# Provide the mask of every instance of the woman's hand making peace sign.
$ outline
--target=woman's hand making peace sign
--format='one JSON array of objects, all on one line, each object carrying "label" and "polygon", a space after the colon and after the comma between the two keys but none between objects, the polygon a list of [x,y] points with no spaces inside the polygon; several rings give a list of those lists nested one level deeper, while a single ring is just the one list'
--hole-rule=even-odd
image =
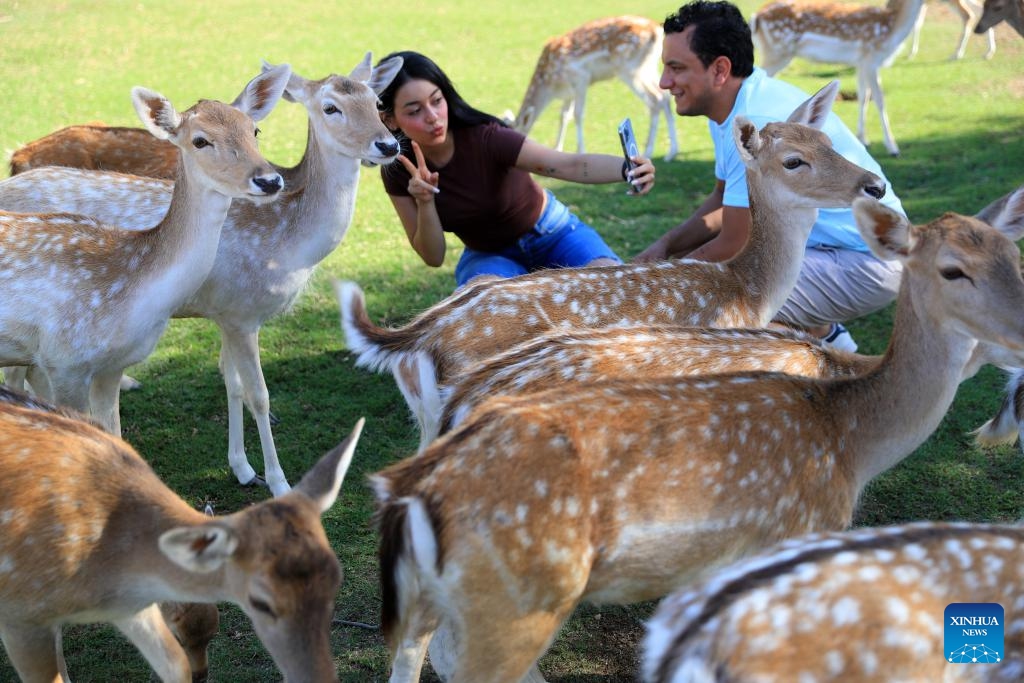
[{"label": "woman's hand making peace sign", "polygon": [[435,194],[439,192],[438,186],[439,178],[438,172],[431,172],[427,167],[425,159],[420,146],[413,140],[412,146],[416,159],[416,166],[404,155],[400,155],[398,159],[410,174],[410,178],[407,190],[410,195],[419,203],[433,202]]}]

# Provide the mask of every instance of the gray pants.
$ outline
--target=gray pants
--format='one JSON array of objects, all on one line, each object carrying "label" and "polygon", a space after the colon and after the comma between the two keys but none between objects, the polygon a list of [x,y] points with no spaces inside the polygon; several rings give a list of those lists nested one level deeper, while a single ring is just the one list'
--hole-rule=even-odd
[{"label": "gray pants", "polygon": [[797,286],[775,318],[776,322],[800,328],[811,328],[835,322],[843,322],[875,312],[895,300],[900,285],[902,265],[899,261],[883,261],[871,253],[825,247],[810,247],[805,250],[805,256]]}]

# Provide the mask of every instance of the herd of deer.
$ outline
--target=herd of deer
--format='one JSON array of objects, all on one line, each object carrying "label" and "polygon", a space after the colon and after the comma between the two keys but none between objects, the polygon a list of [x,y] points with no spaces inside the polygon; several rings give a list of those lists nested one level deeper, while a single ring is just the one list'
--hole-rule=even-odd
[{"label": "herd of deer", "polygon": [[[361,366],[391,371],[420,428],[420,452],[373,475],[380,546],[382,629],[392,654],[392,682],[417,680],[426,657],[446,682],[543,681],[536,663],[579,602],[629,603],[666,597],[648,626],[642,675],[649,681],[819,681],[922,680],[1020,680],[1024,671],[1024,530],[1011,526],[930,523],[846,532],[863,487],[914,451],[938,427],[961,383],[985,364],[1024,367],[1024,286],[1016,240],[1024,236],[1024,187],[970,216],[949,213],[917,227],[877,201],[887,191],[881,179],[839,156],[819,129],[839,92],[833,81],[781,122],[758,128],[741,116],[733,129],[747,171],[753,223],[749,243],[728,263],[684,261],[553,271],[473,282],[396,329],[374,326],[356,283],[335,281],[345,339]],[[316,267],[341,241],[353,217],[360,163],[389,164],[400,148],[377,114],[377,96],[402,65],[398,58],[374,67],[369,54],[349,75],[307,81],[285,65],[265,66],[231,105],[205,100],[180,113],[159,93],[135,87],[131,98],[146,129],[76,126],[17,150],[0,191],[0,285],[10,304],[0,308],[0,361],[9,387],[0,394],[0,639],[22,681],[69,680],[60,645],[63,623],[112,622],[136,646],[162,681],[203,680],[220,600],[239,604],[287,681],[336,681],[328,633],[342,572],[319,519],[335,502],[364,422],[291,488],[277,459],[258,345],[260,326],[292,305]],[[119,390],[126,368],[150,354],[171,317],[207,317],[219,325],[229,410],[228,461],[241,484],[259,479],[242,445],[243,405],[256,419],[272,499],[230,515],[210,517],[186,505],[120,437]],[[817,207],[851,206],[864,241],[879,258],[902,261],[904,271],[889,348],[877,358],[830,350],[799,334],[765,329],[790,293]],[[527,130],[551,97],[573,98],[579,123],[588,79],[653,71],[661,29],[647,20],[625,17],[593,23],[583,42],[549,41],[517,120]],[[1007,658],[984,672],[950,668],[941,656],[941,609],[953,596],[964,602],[1006,602]],[[259,155],[255,125],[282,98],[304,105],[309,118],[307,150],[295,168],[279,168]],[[1011,372],[1006,402],[978,437],[991,442],[1016,439],[1024,422],[1024,370]],[[671,111],[650,80],[632,83],[652,111],[648,156],[663,112],[676,150]],[[913,642],[891,644],[857,615],[885,610]],[[613,65],[580,67],[579,53],[605,50],[616,29],[629,37]],[[754,23],[773,36],[765,14]]]}]

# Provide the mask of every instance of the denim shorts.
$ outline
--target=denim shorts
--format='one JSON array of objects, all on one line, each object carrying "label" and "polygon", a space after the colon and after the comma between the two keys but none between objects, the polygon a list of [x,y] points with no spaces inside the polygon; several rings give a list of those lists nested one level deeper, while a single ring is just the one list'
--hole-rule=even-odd
[{"label": "denim shorts", "polygon": [[495,275],[501,277],[512,277],[540,269],[584,266],[599,258],[606,258],[621,263],[620,259],[595,230],[577,217],[549,191],[545,190],[547,197],[545,209],[534,227],[510,246],[497,252],[479,251],[466,247],[456,266],[455,273],[457,285],[462,286],[472,278],[482,275]]}]

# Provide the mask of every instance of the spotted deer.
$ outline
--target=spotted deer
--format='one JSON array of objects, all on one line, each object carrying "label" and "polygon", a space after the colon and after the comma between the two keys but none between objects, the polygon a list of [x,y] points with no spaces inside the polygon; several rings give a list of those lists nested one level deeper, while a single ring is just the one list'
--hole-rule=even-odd
[{"label": "spotted deer", "polygon": [[[142,87],[132,89],[132,102],[150,133],[177,146],[181,160],[172,195],[161,219],[146,230],[121,229],[125,224],[140,228],[147,224],[133,221],[126,202],[118,202],[108,225],[95,217],[77,214],[0,212],[0,289],[6,297],[0,313],[0,366],[32,365],[45,375],[48,395],[58,403],[89,414],[115,435],[119,435],[118,387],[124,368],[149,356],[173,313],[200,287],[212,268],[225,217],[233,197],[261,204],[279,197],[283,177],[260,155],[256,141],[256,122],[266,116],[282,94],[291,70],[284,64],[253,78],[231,105],[205,99],[180,114],[162,95]],[[120,179],[107,176],[98,187],[116,189],[139,181],[128,175]],[[56,186],[28,185],[34,191],[60,193]],[[40,169],[40,173],[70,171],[61,169]],[[28,178],[28,173],[14,176],[11,181]]]},{"label": "spotted deer", "polygon": [[[389,59],[374,70],[369,52],[348,76],[332,75],[316,81],[291,73],[283,97],[304,106],[309,117],[307,148],[295,168],[274,167],[284,179],[285,190],[273,206],[233,201],[227,215],[210,272],[195,292],[174,307],[173,317],[204,317],[218,324],[222,343],[220,362],[226,387],[228,406],[228,461],[239,483],[266,482],[276,496],[288,490],[288,483],[278,458],[272,432],[268,388],[261,368],[258,337],[265,321],[288,310],[307,284],[317,265],[341,243],[354,215],[361,161],[384,165],[397,158],[399,143],[381,122],[376,108],[377,94],[386,87],[402,64],[401,58]],[[172,193],[173,183],[137,177],[64,169],[40,169],[0,182],[0,207],[21,210],[31,207],[73,211],[115,222],[143,225],[166,208]],[[248,407],[256,422],[264,458],[265,479],[258,476],[245,454],[243,404]]]},{"label": "spotted deer", "polygon": [[170,142],[154,137],[147,129],[87,124],[66,127],[24,145],[13,151],[10,162],[10,176],[35,168],[53,166],[113,171],[173,180],[176,172],[178,149]]},{"label": "spotted deer", "polygon": [[974,29],[974,33],[981,33],[992,29],[1001,22],[1005,20],[1009,26],[1015,30],[1019,35],[1024,36],[1024,0],[984,0],[982,16]]},{"label": "spotted deer", "polygon": [[[788,537],[849,527],[859,494],[871,479],[901,461],[928,437],[946,413],[978,340],[1024,352],[1024,321],[1018,313],[1024,298],[1019,249],[1005,234],[975,219],[950,213],[920,227],[873,199],[861,198],[852,205],[860,231],[876,255],[903,262],[904,270],[889,348],[875,368],[854,377],[824,380],[773,373],[739,373],[678,378],[613,380],[565,386],[523,396],[496,397],[473,412],[469,419],[420,453],[371,476],[378,503],[383,631],[393,656],[392,682],[415,680],[434,629],[448,632],[453,667],[441,676],[454,683],[518,681],[529,672],[578,602],[629,603],[662,597],[711,569]],[[1024,214],[1007,215],[1001,226],[1020,234]]]},{"label": "spotted deer", "polygon": [[864,123],[869,101],[874,100],[880,116],[885,147],[891,155],[899,155],[899,149],[891,132],[879,72],[882,67],[887,66],[910,33],[920,12],[923,0],[889,0],[884,7],[848,3],[798,0],[784,0],[767,4],[751,16],[750,23],[754,45],[762,66],[769,75],[774,75],[784,68],[797,56],[819,62],[847,64],[856,68],[859,112],[857,134],[862,143],[869,144]]},{"label": "spotted deer", "polygon": [[[916,683],[985,681],[1009,683],[1024,679],[1024,615],[1021,610],[1024,593],[1024,527],[1007,525],[930,522],[809,536],[784,543],[767,552],[725,568],[697,584],[664,599],[649,622],[644,642],[643,679],[647,683],[690,683],[698,681],[720,681],[872,683],[880,680]],[[944,636],[949,603],[998,603],[1003,609],[1004,652],[998,652],[983,666],[969,666],[979,639],[970,637],[950,643]]]},{"label": "spotted deer", "polygon": [[511,123],[520,132],[528,134],[542,113],[552,100],[563,100],[555,147],[562,151],[568,123],[575,120],[578,152],[584,152],[583,122],[587,89],[596,82],[617,77],[646,105],[650,114],[650,126],[644,154],[651,158],[656,141],[659,116],[664,118],[670,142],[665,161],[673,159],[679,150],[671,96],[659,87],[663,30],[660,24],[649,19],[636,16],[616,16],[588,22],[562,35],[552,37],[545,43],[518,112]]},{"label": "spotted deer", "polygon": [[[624,328],[557,330],[545,333],[468,366],[440,390],[442,406],[440,424],[427,423],[430,440],[460,424],[473,409],[495,395],[525,394],[564,384],[618,378],[699,375],[756,370],[784,372],[788,374],[822,378],[859,375],[875,365],[882,357],[847,353],[826,347],[800,332],[778,330],[690,328],[671,325],[637,325]],[[997,346],[979,343],[961,379],[972,377],[983,364],[1018,365],[1022,359]],[[975,217],[992,224],[1006,211],[1024,213],[1024,186],[985,206]],[[1024,233],[1010,235],[1012,239],[1024,238]]]},{"label": "spotted deer", "polygon": [[[948,4],[958,16],[962,24],[962,28],[956,51],[951,55],[950,60],[957,60],[962,59],[965,53],[968,40],[981,18],[983,11],[982,3],[971,0],[949,0]],[[912,29],[911,47],[908,54],[909,59],[916,57],[919,46],[920,33],[926,18],[927,11],[930,0],[926,0],[922,4],[917,18]],[[994,28],[990,28],[986,31],[977,31],[977,33],[987,33],[988,49],[985,55],[985,59],[993,59],[996,49]]]},{"label": "spotted deer", "polygon": [[422,313],[402,328],[388,329],[373,325],[366,312],[362,291],[352,282],[335,283],[344,335],[360,366],[390,370],[424,434],[423,424],[439,419],[440,399],[437,387],[469,364],[550,329],[591,328],[660,323],[715,327],[765,327],[783,304],[797,281],[807,239],[820,207],[848,206],[858,196],[882,197],[886,187],[880,178],[841,157],[820,130],[839,86],[834,81],[799,106],[785,123],[769,123],[759,131],[748,119],[738,117],[733,133],[746,167],[752,225],[747,245],[729,261],[718,263],[683,260],[589,268],[546,270],[513,278],[471,283]]},{"label": "spotted deer", "polygon": [[0,465],[5,473],[0,485],[0,637],[14,668],[24,682],[70,680],[60,646],[63,624],[104,622],[113,624],[136,646],[162,681],[180,683],[192,681],[188,659],[170,632],[156,603],[168,601],[236,604],[252,622],[253,628],[287,681],[317,683],[337,681],[329,637],[336,595],[341,581],[341,567],[325,536],[320,517],[336,500],[362,428],[362,419],[340,445],[322,457],[290,493],[214,519],[192,508],[167,487],[127,443],[71,415],[0,386]]}]

